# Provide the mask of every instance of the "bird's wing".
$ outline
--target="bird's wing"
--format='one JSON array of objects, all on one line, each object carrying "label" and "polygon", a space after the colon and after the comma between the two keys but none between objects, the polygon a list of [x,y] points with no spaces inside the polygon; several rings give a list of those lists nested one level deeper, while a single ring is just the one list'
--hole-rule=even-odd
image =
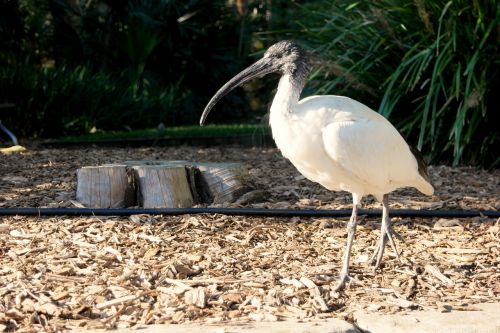
[{"label": "bird's wing", "polygon": [[350,114],[349,117],[334,118],[328,125],[323,128],[322,136],[324,148],[330,158],[351,177],[351,181],[363,187],[366,194],[383,194],[402,186],[413,186],[413,181],[418,175],[418,168],[417,163],[410,151],[409,147],[399,133],[384,117],[366,117],[362,115]]}]

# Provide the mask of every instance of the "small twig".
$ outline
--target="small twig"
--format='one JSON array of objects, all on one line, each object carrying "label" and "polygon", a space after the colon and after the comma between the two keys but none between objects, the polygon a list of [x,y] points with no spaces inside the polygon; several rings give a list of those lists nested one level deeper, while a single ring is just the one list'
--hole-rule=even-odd
[{"label": "small twig", "polygon": [[186,287],[190,288],[190,286],[208,284],[222,284],[235,283],[256,282],[252,279],[218,279],[214,278],[208,279],[202,279],[194,280],[184,279],[182,280],[167,278],[166,277],[161,280],[168,283],[174,284],[180,287]]},{"label": "small twig", "polygon": [[122,304],[120,308],[119,308],[117,312],[109,317],[105,318],[101,320],[102,322],[107,324],[120,315],[121,315],[126,307],[125,308],[125,304]]},{"label": "small twig", "polygon": [[426,265],[425,267],[425,271],[429,273],[435,277],[442,282],[448,285],[449,286],[453,286],[454,284],[454,282],[443,274],[442,274],[438,268],[432,265]]},{"label": "small twig", "polygon": [[244,242],[244,244],[248,245],[255,234],[261,229],[282,229],[283,231],[283,228],[279,226],[267,225],[260,225],[254,227],[247,232],[247,236]]},{"label": "small twig", "polygon": [[112,300],[96,304],[95,307],[98,309],[102,309],[110,307],[116,305],[129,303],[138,299],[144,295],[144,293],[142,293],[138,295],[129,295],[113,299]]},{"label": "small twig", "polygon": [[88,280],[87,279],[87,278],[80,277],[76,277],[66,276],[50,273],[46,273],[45,276],[47,279],[52,280],[64,282],[71,282],[82,283]]}]

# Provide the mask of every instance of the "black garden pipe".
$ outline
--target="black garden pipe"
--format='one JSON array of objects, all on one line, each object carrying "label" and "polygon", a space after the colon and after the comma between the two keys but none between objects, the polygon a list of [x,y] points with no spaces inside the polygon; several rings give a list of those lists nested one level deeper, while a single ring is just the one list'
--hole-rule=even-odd
[{"label": "black garden pipe", "polygon": [[[217,214],[239,216],[291,217],[348,217],[352,214],[350,209],[329,210],[315,209],[277,209],[255,208],[48,208],[21,207],[17,208],[0,208],[0,216],[13,215],[48,216],[69,215],[76,216],[80,215],[113,216],[128,216],[136,214],[163,215],[208,214]],[[492,210],[473,210],[469,211],[461,210],[434,210],[396,209],[390,211],[390,217],[422,217],[429,218],[434,217],[461,218],[476,217],[480,216],[492,218],[500,218],[500,212]],[[357,215],[364,215],[370,217],[376,217],[381,216],[381,210],[377,209],[360,209]]]}]

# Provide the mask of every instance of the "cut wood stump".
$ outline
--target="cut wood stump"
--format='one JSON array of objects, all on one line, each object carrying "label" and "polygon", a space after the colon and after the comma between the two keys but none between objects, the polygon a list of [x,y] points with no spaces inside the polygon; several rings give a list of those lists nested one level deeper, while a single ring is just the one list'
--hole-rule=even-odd
[{"label": "cut wood stump", "polygon": [[193,163],[192,168],[199,171],[202,176],[195,177],[198,181],[197,187],[199,195],[202,197],[202,200],[208,203],[215,204],[229,203],[234,201],[249,190],[246,184],[248,181],[248,172],[238,163]]},{"label": "cut wood stump", "polygon": [[86,207],[97,208],[120,208],[129,206],[134,204],[135,199],[133,180],[125,165],[116,165],[114,166],[84,167],[77,170],[77,184],[76,199]]},{"label": "cut wood stump", "polygon": [[160,208],[167,207],[180,208],[191,207],[194,203],[193,196],[188,181],[186,169],[184,166],[159,166],[145,165],[143,166],[133,166],[134,173],[137,186],[138,202],[140,206],[147,208]]},{"label": "cut wood stump", "polygon": [[118,164],[108,164],[101,166],[80,168],[77,172],[77,200],[87,207],[98,208],[140,206],[147,208],[177,208],[190,207],[196,204],[221,204],[233,202],[249,190],[248,183],[249,175],[247,171],[240,163],[208,163],[181,161],[126,161]]}]

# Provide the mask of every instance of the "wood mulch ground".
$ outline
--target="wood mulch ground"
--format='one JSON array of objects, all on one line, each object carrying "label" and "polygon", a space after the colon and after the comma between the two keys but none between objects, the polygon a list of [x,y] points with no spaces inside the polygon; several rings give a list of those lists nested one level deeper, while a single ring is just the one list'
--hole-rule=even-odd
[{"label": "wood mulch ground", "polygon": [[[312,320],[333,317],[351,320],[353,312],[359,309],[389,313],[427,309],[474,310],[474,303],[500,301],[500,224],[498,220],[481,217],[463,219],[415,218],[393,218],[396,230],[406,241],[398,244],[402,259],[400,264],[388,246],[382,270],[376,274],[368,262],[378,240],[380,224],[378,218],[362,218],[356,236],[351,264],[352,281],[344,292],[332,291],[339,271],[345,244],[347,218],[290,218],[236,217],[217,215],[154,216],[136,215],[129,217],[46,217],[0,216],[0,331],[54,331],[73,328],[137,327],[148,324],[194,322],[199,323],[265,321],[293,319]],[[239,148],[84,148],[78,149],[34,149],[22,154],[0,155],[0,207],[73,207],[76,181],[75,172],[78,167],[130,160],[146,159],[242,162],[249,167],[254,188],[267,191],[260,202],[248,202],[244,206],[282,208],[351,208],[351,195],[342,192],[332,193],[305,179],[275,149]],[[426,197],[411,189],[398,190],[391,195],[391,208],[454,209],[479,209],[496,210],[500,208],[500,171],[487,172],[473,168],[455,168],[436,166],[429,168],[436,191],[434,196]],[[364,208],[379,208],[379,204],[369,196],[363,201]]]}]

